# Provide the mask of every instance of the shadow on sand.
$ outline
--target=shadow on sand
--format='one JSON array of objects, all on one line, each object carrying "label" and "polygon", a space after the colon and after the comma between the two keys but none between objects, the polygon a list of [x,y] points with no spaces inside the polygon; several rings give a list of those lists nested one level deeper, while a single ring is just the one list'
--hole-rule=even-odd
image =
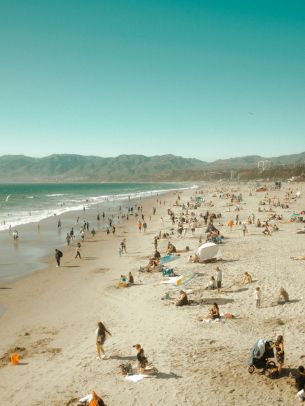
[{"label": "shadow on sand", "polygon": [[156,376],[157,379],[179,379],[183,377],[181,376],[180,376],[172,372],[168,374],[169,373],[158,372],[158,374]]}]

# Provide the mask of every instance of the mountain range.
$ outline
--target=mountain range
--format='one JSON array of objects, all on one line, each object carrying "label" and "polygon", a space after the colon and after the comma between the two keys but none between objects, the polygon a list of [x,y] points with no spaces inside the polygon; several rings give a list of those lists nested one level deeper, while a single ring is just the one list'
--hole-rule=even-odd
[{"label": "mountain range", "polygon": [[195,172],[240,169],[255,169],[259,161],[266,160],[271,161],[272,166],[291,165],[303,165],[305,161],[305,152],[302,153],[269,158],[256,155],[218,160],[211,162],[206,162],[193,158],[185,158],[173,155],[164,155],[148,157],[141,155],[122,155],[112,158],[106,158],[94,156],[86,156],[70,154],[58,154],[40,158],[29,157],[22,155],[5,155],[0,157],[0,182],[34,182],[45,181],[68,182],[97,181],[108,182],[152,181],[185,180],[185,173]]}]

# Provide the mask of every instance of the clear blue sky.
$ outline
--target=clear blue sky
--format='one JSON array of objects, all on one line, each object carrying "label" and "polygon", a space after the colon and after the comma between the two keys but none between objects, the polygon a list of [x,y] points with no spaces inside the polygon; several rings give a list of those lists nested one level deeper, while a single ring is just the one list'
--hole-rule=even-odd
[{"label": "clear blue sky", "polygon": [[133,153],[151,155],[169,153],[211,161],[218,158],[255,154],[270,156],[305,151],[305,0],[218,0],[203,1],[184,0],[124,1],[82,0],[0,0],[0,154],[23,154],[33,156],[44,156],[53,153],[77,153],[86,155],[113,156]]}]

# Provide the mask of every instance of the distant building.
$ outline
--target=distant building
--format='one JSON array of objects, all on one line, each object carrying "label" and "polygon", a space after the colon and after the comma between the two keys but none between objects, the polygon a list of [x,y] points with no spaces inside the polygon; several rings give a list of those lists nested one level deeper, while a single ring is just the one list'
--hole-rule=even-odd
[{"label": "distant building", "polygon": [[263,161],[258,161],[257,166],[258,169],[263,171],[271,168],[272,164],[273,163],[269,160],[261,160]]}]

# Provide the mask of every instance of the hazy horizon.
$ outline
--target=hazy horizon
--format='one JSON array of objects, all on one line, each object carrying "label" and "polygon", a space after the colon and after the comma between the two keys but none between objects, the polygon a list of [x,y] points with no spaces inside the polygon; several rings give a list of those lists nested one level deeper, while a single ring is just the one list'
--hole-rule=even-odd
[{"label": "hazy horizon", "polygon": [[305,75],[305,3],[299,0],[283,1],[260,0],[249,2],[243,0],[198,2],[193,0],[187,2],[164,0],[147,4],[136,0],[111,3],[100,0],[85,3],[79,0],[43,2],[11,0],[0,6],[1,61],[0,68],[1,92],[0,106],[1,116],[0,124],[1,154],[22,155],[39,157],[60,153],[112,157],[124,154],[134,154],[151,156],[169,153],[210,162],[215,160],[254,155],[270,157],[297,153],[296,146],[305,152]]}]

